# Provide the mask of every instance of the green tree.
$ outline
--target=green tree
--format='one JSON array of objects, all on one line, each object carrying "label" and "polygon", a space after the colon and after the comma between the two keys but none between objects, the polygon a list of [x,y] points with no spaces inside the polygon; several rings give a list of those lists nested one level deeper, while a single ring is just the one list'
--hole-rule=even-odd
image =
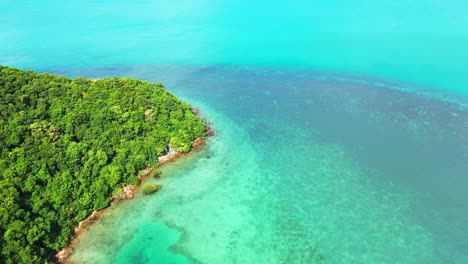
[{"label": "green tree", "polygon": [[159,157],[168,146],[180,151],[190,151],[192,140],[206,134],[203,120],[192,113],[190,106],[182,102],[165,90],[161,83],[153,84],[129,78],[107,78],[95,81],[83,78],[71,79],[50,74],[41,74],[0,66],[0,251],[0,263],[44,263],[53,253],[66,245],[73,233],[74,226],[93,211],[108,206],[112,196],[126,184],[139,184],[135,174],[147,166],[157,166]]}]

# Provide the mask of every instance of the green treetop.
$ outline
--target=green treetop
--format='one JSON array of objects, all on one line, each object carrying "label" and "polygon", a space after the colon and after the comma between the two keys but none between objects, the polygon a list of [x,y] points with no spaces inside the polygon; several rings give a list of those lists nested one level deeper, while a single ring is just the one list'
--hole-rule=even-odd
[{"label": "green treetop", "polygon": [[191,147],[191,141],[206,134],[204,123],[201,118],[193,114],[190,107],[165,90],[161,84],[155,84],[128,78],[109,78],[94,80],[80,78],[72,80],[61,76],[24,71],[0,66],[0,251],[0,263],[42,263],[67,244],[73,233],[74,226],[93,211],[109,206],[112,194],[126,184],[138,184],[135,174],[144,167],[157,166],[159,157],[169,145],[177,151],[188,152]]}]

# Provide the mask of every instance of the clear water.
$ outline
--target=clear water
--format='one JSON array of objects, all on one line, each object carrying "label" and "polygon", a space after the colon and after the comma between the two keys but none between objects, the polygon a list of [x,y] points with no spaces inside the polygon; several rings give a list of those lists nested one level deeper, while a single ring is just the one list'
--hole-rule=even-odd
[{"label": "clear water", "polygon": [[468,55],[468,4],[461,1],[386,1],[382,3],[367,1],[291,1],[280,3],[261,1],[140,1],[136,4],[125,1],[0,1],[0,64],[59,73],[74,77],[132,76],[152,81],[163,80],[170,91],[200,108],[202,114],[212,123],[216,133],[205,149],[163,169],[162,191],[155,196],[141,196],[113,207],[83,234],[71,259],[75,263],[253,263],[468,263],[468,116],[467,101],[468,70],[464,65]]}]

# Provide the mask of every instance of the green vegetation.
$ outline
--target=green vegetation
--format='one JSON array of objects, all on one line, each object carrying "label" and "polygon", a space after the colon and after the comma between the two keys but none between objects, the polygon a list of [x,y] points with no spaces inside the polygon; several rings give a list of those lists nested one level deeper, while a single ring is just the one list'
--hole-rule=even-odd
[{"label": "green vegetation", "polygon": [[144,186],[143,184],[142,190],[143,194],[147,195],[150,194],[157,192],[160,188],[160,185],[158,184],[145,184]]},{"label": "green vegetation", "polygon": [[95,81],[82,78],[71,80],[65,77],[19,70],[0,66],[0,259],[0,263],[43,263],[66,245],[73,233],[73,228],[91,212],[108,206],[112,195],[126,184],[139,184],[135,174],[141,169],[158,164],[157,157],[161,155],[168,145],[179,151],[190,151],[192,139],[205,135],[205,127],[201,118],[193,114],[190,106],[180,101],[164,89],[162,85],[126,78],[108,78]]}]

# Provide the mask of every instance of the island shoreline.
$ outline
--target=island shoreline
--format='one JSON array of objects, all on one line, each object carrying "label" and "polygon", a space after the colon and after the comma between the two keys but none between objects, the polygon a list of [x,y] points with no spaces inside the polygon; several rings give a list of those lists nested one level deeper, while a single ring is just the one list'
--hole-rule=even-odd
[{"label": "island shoreline", "polygon": [[[97,220],[111,207],[116,205],[121,201],[134,199],[138,191],[144,182],[146,180],[158,169],[165,165],[176,161],[183,157],[194,153],[198,151],[206,145],[206,138],[214,135],[214,132],[211,127],[210,123],[203,119],[206,131],[206,137],[198,137],[191,142],[191,149],[187,152],[179,152],[175,151],[170,148],[168,152],[158,158],[159,164],[155,167],[151,167],[144,169],[144,175],[137,175],[139,182],[139,186],[137,186],[130,184],[124,186],[121,194],[117,196],[113,196],[112,202],[106,207],[102,209],[93,211],[90,215],[78,223],[74,229],[74,233],[68,244],[54,255],[50,257],[50,260],[57,263],[68,264],[72,263],[69,259],[73,253],[79,239],[80,235],[84,232],[87,227]],[[195,108],[191,110],[194,114],[199,115],[199,111]]]}]

